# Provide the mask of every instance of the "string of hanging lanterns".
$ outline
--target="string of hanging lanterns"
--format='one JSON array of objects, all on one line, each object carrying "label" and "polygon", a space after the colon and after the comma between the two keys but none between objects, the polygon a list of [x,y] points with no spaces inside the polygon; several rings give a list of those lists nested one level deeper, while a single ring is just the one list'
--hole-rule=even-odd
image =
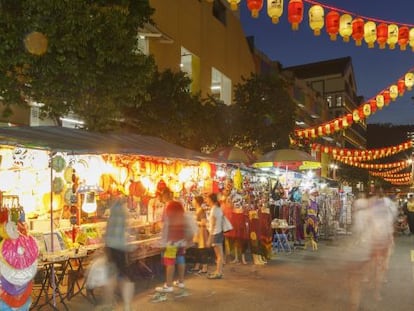
[{"label": "string of hanging lanterns", "polygon": [[370,170],[374,169],[378,170],[383,169],[399,168],[404,166],[407,165],[407,161],[410,165],[412,163],[408,160],[386,163],[362,163],[358,161],[353,161],[345,159],[340,156],[335,155],[333,156],[334,160],[341,162],[348,165]]},{"label": "string of hanging lanterns", "polygon": [[[355,13],[331,6],[312,0],[289,0],[287,7],[288,22],[291,24],[292,30],[297,30],[304,17],[304,2],[311,5],[308,11],[309,25],[315,36],[321,35],[321,30],[325,27],[327,33],[332,41],[337,40],[338,34],[342,37],[344,42],[349,42],[351,37],[355,42],[356,46],[361,46],[363,41],[367,44],[368,48],[374,48],[377,42],[380,49],[384,49],[388,45],[388,49],[395,49],[397,44],[403,52],[408,44],[414,52],[414,25],[405,23],[401,23],[363,16]],[[271,19],[274,24],[277,24],[284,11],[284,0],[267,0],[267,14]],[[251,12],[251,17],[257,18],[264,5],[264,0],[246,0],[247,7]],[[232,10],[237,10],[241,0],[227,0]],[[330,12],[325,15],[325,10]],[[213,0],[207,0],[209,3]]]},{"label": "string of hanging lanterns", "polygon": [[342,159],[350,161],[359,161],[357,162],[369,161],[391,156],[393,155],[412,148],[412,144],[411,140],[402,143],[395,146],[385,147],[377,149],[368,149],[364,150],[356,149],[341,148],[329,146],[325,146],[320,144],[315,143],[311,144],[311,149],[315,151],[319,151],[328,154],[340,156]]},{"label": "string of hanging lanterns", "polygon": [[381,176],[378,174],[384,174],[384,176],[391,176],[405,169],[411,165],[411,163],[412,162],[408,161],[403,166],[391,169],[384,171],[375,171],[369,170],[369,174],[376,176]]},{"label": "string of hanging lanterns", "polygon": [[412,67],[405,75],[401,76],[398,80],[381,91],[375,96],[366,101],[353,110],[352,112],[316,126],[303,129],[297,129],[294,131],[296,136],[300,138],[314,139],[318,137],[330,135],[347,128],[355,122],[361,122],[377,111],[382,109],[384,106],[388,106],[391,102],[395,102],[397,98],[405,95],[407,91],[411,91],[414,86],[414,67]]}]

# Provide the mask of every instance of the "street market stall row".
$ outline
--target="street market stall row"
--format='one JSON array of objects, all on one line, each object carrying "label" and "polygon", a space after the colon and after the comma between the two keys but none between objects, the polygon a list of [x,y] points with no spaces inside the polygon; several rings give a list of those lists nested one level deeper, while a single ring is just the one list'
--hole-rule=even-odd
[{"label": "street market stall row", "polygon": [[[317,168],[317,164],[308,159],[294,162],[295,168],[285,161],[277,162],[279,173],[262,170],[263,166],[255,167],[234,160],[228,161],[171,144],[158,138],[131,134],[100,134],[73,129],[54,127],[10,127],[0,129],[0,189],[3,199],[0,208],[5,217],[3,224],[9,224],[12,214],[26,224],[29,235],[37,241],[38,256],[37,264],[40,286],[38,298],[43,294],[46,298],[43,303],[37,299],[33,302],[40,307],[42,303],[54,306],[56,299],[62,303],[79,293],[84,294],[84,281],[79,281],[90,257],[103,246],[103,238],[109,211],[109,200],[114,195],[122,194],[128,197],[128,206],[133,227],[131,239],[136,246],[130,258],[145,267],[144,259],[160,254],[158,244],[163,206],[157,195],[165,187],[169,187],[190,212],[192,208],[191,201],[197,195],[213,192],[219,193],[224,212],[233,223],[234,230],[226,234],[228,239],[234,242],[229,254],[233,256],[238,252],[245,252],[248,244],[255,264],[261,264],[271,257],[274,238],[271,225],[273,218],[278,217],[271,209],[272,203],[279,202],[275,197],[276,185],[281,185],[282,201],[301,205],[289,194],[295,187],[306,193],[312,183],[298,173],[291,170],[299,167],[311,169]],[[296,225],[288,215],[286,225]]]}]

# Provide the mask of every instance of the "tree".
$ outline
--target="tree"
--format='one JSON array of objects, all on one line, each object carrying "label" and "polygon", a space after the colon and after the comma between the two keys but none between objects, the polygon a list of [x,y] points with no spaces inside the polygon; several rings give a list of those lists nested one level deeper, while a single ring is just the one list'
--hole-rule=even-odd
[{"label": "tree", "polygon": [[243,78],[243,83],[236,86],[235,95],[235,104],[232,106],[234,110],[232,123],[233,129],[233,133],[231,139],[232,143],[244,146],[251,150],[260,150],[264,153],[273,149],[287,148],[289,145],[289,136],[293,131],[295,124],[295,112],[296,106],[288,92],[287,93],[288,82],[282,79],[280,75],[276,73],[264,75],[253,75],[248,79]]},{"label": "tree", "polygon": [[114,0],[110,1],[96,0],[73,0],[69,1],[55,0],[0,0],[0,96],[2,103],[9,108],[13,105],[27,105],[28,101],[34,101],[43,104],[42,115],[59,121],[60,117],[70,112],[81,116],[87,129],[105,131],[116,127],[125,107],[139,106],[146,94],[146,87],[154,71],[154,61],[136,50],[138,27],[149,21],[153,11],[146,0]]}]

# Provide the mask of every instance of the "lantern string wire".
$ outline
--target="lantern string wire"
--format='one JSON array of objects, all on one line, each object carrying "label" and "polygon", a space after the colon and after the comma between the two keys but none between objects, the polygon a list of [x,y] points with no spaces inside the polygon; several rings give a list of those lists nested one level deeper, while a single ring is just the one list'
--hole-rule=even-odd
[{"label": "lantern string wire", "polygon": [[[336,118],[327,122],[311,127],[304,129],[298,129],[294,132],[301,132],[308,131],[314,129],[316,130],[319,126],[324,126],[328,125],[332,123],[337,119],[340,119],[345,116],[340,117],[340,116]],[[394,84],[396,84],[397,83],[393,83],[393,84],[391,84],[387,87],[382,90],[374,96],[365,101],[355,109],[358,109],[362,107],[366,104],[370,102],[370,100],[375,100],[377,95],[379,95],[383,93],[384,91],[389,90],[390,87]],[[331,130],[331,134],[333,134],[342,129],[337,130],[333,129],[335,130]],[[412,72],[414,71],[414,67],[412,67],[406,72]],[[405,78],[405,75],[402,75],[397,81]],[[325,134],[328,135],[328,133]],[[309,0],[304,0],[307,1]]]},{"label": "lantern string wire", "polygon": [[302,0],[305,2],[309,4],[315,5],[319,5],[325,8],[336,11],[346,14],[359,17],[365,20],[369,20],[374,21],[378,23],[393,24],[400,26],[414,27],[414,24],[403,23],[391,21],[375,18],[365,16],[339,8],[324,4],[321,3],[317,1],[311,0]]}]

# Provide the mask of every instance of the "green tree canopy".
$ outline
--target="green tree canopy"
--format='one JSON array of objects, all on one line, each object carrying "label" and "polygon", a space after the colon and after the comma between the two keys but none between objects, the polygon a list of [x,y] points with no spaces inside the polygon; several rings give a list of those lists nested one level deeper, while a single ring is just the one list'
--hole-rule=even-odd
[{"label": "green tree canopy", "polygon": [[25,105],[30,100],[43,104],[43,115],[56,119],[70,112],[80,115],[84,119],[86,127],[91,130],[110,130],[122,116],[121,112],[127,107],[139,105],[145,96],[147,83],[153,74],[154,68],[153,60],[136,50],[138,27],[149,21],[152,11],[147,0],[114,0],[110,1],[96,0],[72,0],[68,1],[56,0],[0,0],[0,99],[6,107],[18,104]]},{"label": "green tree canopy", "polygon": [[289,85],[287,81],[283,79],[276,73],[262,75],[253,75],[248,79],[243,79],[243,83],[237,85],[235,92],[235,104],[232,106],[234,110],[232,123],[233,131],[232,136],[230,139],[232,143],[253,150],[259,150],[263,153],[273,149],[287,148],[289,145],[289,136],[293,131],[295,124],[295,112],[296,106],[287,90]]}]

